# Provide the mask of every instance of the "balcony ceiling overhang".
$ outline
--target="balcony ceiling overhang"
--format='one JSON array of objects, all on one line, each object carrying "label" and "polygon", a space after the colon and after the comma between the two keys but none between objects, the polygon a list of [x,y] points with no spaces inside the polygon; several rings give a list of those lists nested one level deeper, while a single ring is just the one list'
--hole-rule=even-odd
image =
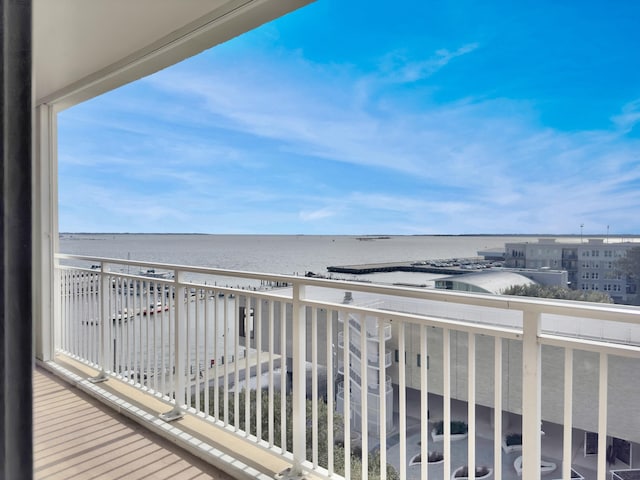
[{"label": "balcony ceiling overhang", "polygon": [[309,3],[314,0],[34,0],[33,17],[34,85],[36,105],[50,103],[65,108],[155,72],[236,36]]}]

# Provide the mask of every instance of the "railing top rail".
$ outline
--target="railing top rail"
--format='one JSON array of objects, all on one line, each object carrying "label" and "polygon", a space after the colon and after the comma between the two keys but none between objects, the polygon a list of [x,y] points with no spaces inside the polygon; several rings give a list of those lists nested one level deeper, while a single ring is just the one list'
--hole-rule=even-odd
[{"label": "railing top rail", "polygon": [[110,258],[65,254],[59,253],[55,255],[55,259],[75,260],[116,265],[142,267],[166,270],[186,272],[199,274],[224,276],[249,279],[272,280],[278,280],[291,283],[295,279],[300,280],[301,277],[290,275],[275,274],[269,273],[252,272],[204,267],[191,266],[144,261],[126,260]]},{"label": "railing top rail", "polygon": [[185,272],[241,278],[245,279],[274,280],[292,284],[370,293],[389,296],[428,300],[458,304],[517,311],[561,315],[640,324],[640,308],[631,306],[536,298],[450,291],[452,290],[423,289],[401,286],[380,285],[344,280],[338,280],[279,274],[264,273],[160,263],[57,253],[55,259],[63,259],[152,268]]}]

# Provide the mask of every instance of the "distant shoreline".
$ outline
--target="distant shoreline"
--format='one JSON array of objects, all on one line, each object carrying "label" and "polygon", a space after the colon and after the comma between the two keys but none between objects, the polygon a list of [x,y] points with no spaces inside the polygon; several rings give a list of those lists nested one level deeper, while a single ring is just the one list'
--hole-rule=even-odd
[{"label": "distant shoreline", "polygon": [[218,236],[319,236],[349,237],[379,239],[387,239],[391,237],[530,237],[553,238],[562,237],[581,238],[635,238],[640,237],[640,234],[592,234],[586,233],[582,234],[538,233],[477,233],[455,234],[444,233],[442,234],[334,234],[330,233],[320,234],[254,233],[204,233],[174,232],[60,232],[59,236],[88,235],[158,235],[207,236],[209,235]]}]

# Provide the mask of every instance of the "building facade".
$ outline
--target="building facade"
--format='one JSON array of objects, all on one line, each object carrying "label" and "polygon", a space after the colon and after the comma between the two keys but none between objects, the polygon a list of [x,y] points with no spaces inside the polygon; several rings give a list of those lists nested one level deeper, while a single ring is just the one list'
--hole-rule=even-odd
[{"label": "building facade", "polygon": [[576,290],[591,291],[597,291],[606,293],[617,303],[629,303],[636,299],[637,289],[636,283],[626,275],[620,272],[617,266],[617,261],[625,256],[631,248],[640,246],[637,242],[610,242],[603,239],[589,239],[585,242],[561,242],[554,239],[543,238],[534,243],[524,242],[506,243],[505,248],[505,267],[538,269],[543,268],[567,270],[569,287]]}]

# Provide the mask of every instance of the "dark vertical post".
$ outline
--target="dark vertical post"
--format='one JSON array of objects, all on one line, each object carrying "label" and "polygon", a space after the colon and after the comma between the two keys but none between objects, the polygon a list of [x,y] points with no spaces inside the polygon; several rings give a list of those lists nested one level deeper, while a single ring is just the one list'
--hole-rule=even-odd
[{"label": "dark vertical post", "polygon": [[0,80],[0,126],[2,131],[0,180],[2,187],[2,201],[0,207],[0,250],[3,256],[0,273],[0,378],[1,386],[0,392],[2,444],[0,463],[3,469],[1,478],[14,479],[29,479],[33,477],[32,362],[32,268],[31,210],[32,132],[32,87],[31,78],[32,60],[31,29],[32,8],[30,0],[1,0],[0,5],[0,41],[1,45]]}]

